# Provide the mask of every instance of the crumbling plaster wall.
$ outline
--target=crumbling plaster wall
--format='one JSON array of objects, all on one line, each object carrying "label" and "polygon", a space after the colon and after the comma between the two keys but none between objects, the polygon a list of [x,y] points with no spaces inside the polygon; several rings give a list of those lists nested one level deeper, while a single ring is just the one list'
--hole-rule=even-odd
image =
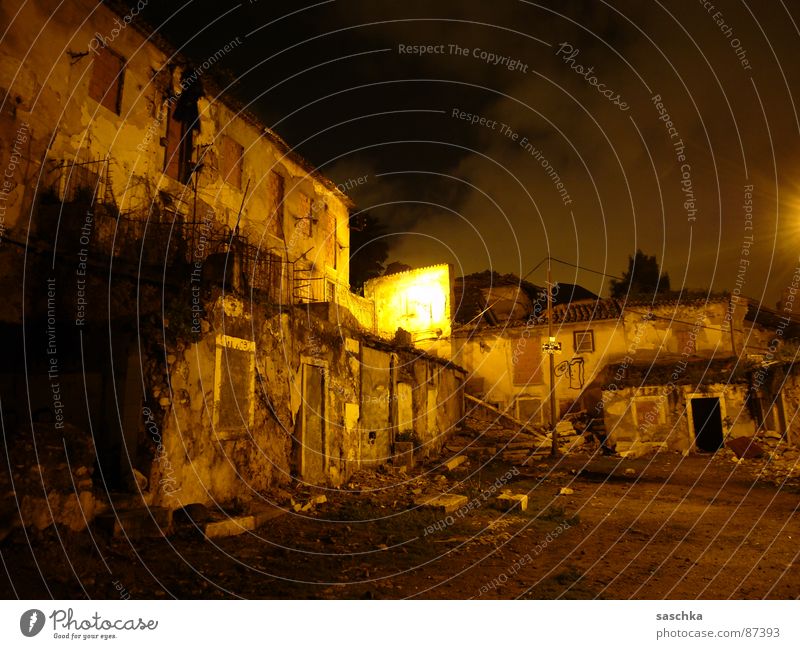
[{"label": "crumbling plaster wall", "polygon": [[[305,479],[299,472],[299,446],[302,442],[302,366],[311,363],[325,368],[325,483],[338,486],[362,466],[387,463],[392,458],[396,416],[395,396],[398,381],[408,381],[413,388],[415,433],[427,454],[438,452],[462,416],[460,371],[409,350],[374,349],[356,333],[314,316],[314,309],[273,310],[248,304],[230,294],[208,304],[200,341],[167,349],[169,387],[155,396],[165,411],[162,454],[156,454],[150,479],[158,503],[170,507],[196,503],[244,501],[294,478]],[[214,409],[218,407],[219,336],[254,343],[253,417],[247,429],[231,434],[217,426]],[[250,397],[236,394],[244,412]]]},{"label": "crumbling plaster wall", "polygon": [[[630,307],[619,320],[595,320],[561,323],[554,327],[554,335],[562,350],[554,359],[557,367],[556,396],[559,407],[580,396],[584,387],[589,386],[606,365],[627,359],[627,363],[646,362],[665,356],[710,357],[732,354],[731,333],[726,322],[733,317],[734,330],[741,329],[745,312],[738,308],[728,315],[728,302],[723,300],[702,305],[643,307]],[[450,345],[439,343],[430,350],[454,361],[469,371],[467,381],[482,391],[487,401],[513,409],[515,398],[530,397],[543,399],[540,421],[549,421],[548,385],[549,370],[546,354],[541,355],[540,372],[529,384],[514,382],[514,368],[522,356],[533,349],[539,349],[548,334],[545,324],[457,332]],[[575,332],[593,332],[594,350],[578,351],[575,346]],[[753,333],[762,333],[762,328],[757,326]]]},{"label": "crumbling plaster wall", "polygon": [[[515,398],[531,397],[543,399],[541,422],[549,420],[549,403],[547,403],[549,372],[547,356],[540,353],[539,370],[529,383],[515,381],[515,365],[519,363],[524,355],[537,352],[547,337],[547,326],[538,325],[529,327],[522,325],[496,330],[466,332],[453,337],[453,361],[468,370],[467,381],[478,379],[477,383],[481,384],[485,400],[513,410]],[[556,378],[556,393],[559,403],[574,400],[581,395],[581,391],[610,360],[622,358],[627,350],[622,324],[615,321],[596,321],[588,323],[571,323],[559,325],[554,332],[556,341],[561,343],[562,351],[554,357],[557,366],[566,362],[570,367],[563,364]],[[574,332],[592,329],[594,336],[594,350],[577,352],[574,343]],[[449,350],[443,349],[438,353],[445,354]]]},{"label": "crumbling plaster wall", "polygon": [[796,365],[792,365],[786,377],[781,386],[781,396],[786,425],[787,441],[796,446],[800,446],[800,367]]},{"label": "crumbling plaster wall", "polygon": [[[679,386],[672,390],[662,386],[629,387],[618,390],[604,390],[602,403],[605,423],[611,445],[621,448],[638,443],[675,451],[686,452],[694,448],[694,437],[690,426],[687,401],[694,396],[716,396],[720,398],[724,439],[754,436],[756,426],[747,403],[748,389],[745,384],[710,384],[705,386]],[[657,417],[648,416],[655,403]],[[646,404],[647,410],[640,409],[640,404]]]},{"label": "crumbling plaster wall", "polygon": [[[155,460],[151,480],[158,488],[158,502],[171,507],[197,502],[208,503],[248,500],[274,486],[288,483],[295,474],[302,396],[301,366],[304,358],[325,360],[328,364],[328,408],[326,413],[329,457],[328,478],[331,483],[338,484],[349,474],[346,460],[349,443],[344,425],[344,401],[354,400],[355,391],[342,341],[320,321],[304,317],[302,310],[270,312],[263,308],[247,308],[240,298],[227,296],[211,306],[203,325],[204,335],[200,341],[186,347],[181,354],[169,354],[171,395],[162,405],[169,411],[164,430],[164,458]],[[243,410],[252,405],[253,416],[246,429],[231,432],[219,426],[214,410],[220,405],[214,383],[224,379],[218,375],[219,340],[222,335],[241,341],[254,341],[253,393],[235,395]]]},{"label": "crumbling plaster wall", "polygon": [[[110,189],[122,214],[136,214],[146,219],[160,189],[174,195],[185,212],[195,207],[193,189],[164,174],[165,150],[163,144],[170,96],[180,91],[181,65],[138,33],[135,24],[116,30],[115,15],[108,7],[83,0],[67,3],[37,0],[23,3],[4,3],[0,10],[0,26],[15,22],[0,45],[0,89],[9,93],[0,117],[0,159],[8,160],[18,132],[24,130],[24,159],[16,167],[4,220],[5,228],[27,228],[25,216],[36,190],[55,184],[60,172],[53,168],[59,163],[109,159]],[[197,199],[213,209],[216,220],[233,229],[244,201],[240,229],[265,252],[269,250],[291,261],[303,257],[315,273],[347,287],[349,274],[348,206],[345,197],[316,177],[278,138],[227,106],[223,99],[203,96],[198,100],[199,126],[194,135],[193,161],[201,164]],[[108,40],[110,48],[126,59],[119,116],[88,96],[94,55],[90,46],[98,33]],[[220,142],[223,132],[244,148],[241,188],[224,181],[219,172]],[[283,209],[278,204],[277,186],[270,174],[274,170],[286,179]],[[314,218],[310,233],[298,227],[300,217]],[[311,214],[299,213],[307,205],[314,207]],[[193,83],[202,84],[202,75]]]}]

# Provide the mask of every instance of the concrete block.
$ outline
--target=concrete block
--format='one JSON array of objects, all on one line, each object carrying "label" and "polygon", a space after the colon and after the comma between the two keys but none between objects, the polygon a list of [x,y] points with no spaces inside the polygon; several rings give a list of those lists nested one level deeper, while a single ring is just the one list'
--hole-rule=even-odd
[{"label": "concrete block", "polygon": [[447,470],[451,471],[455,469],[465,462],[467,461],[467,457],[463,455],[460,455],[452,458],[443,465]]},{"label": "concrete block", "polygon": [[468,497],[456,494],[438,494],[440,495],[427,496],[417,499],[415,502],[418,506],[434,510],[444,514],[452,513],[468,503]]},{"label": "concrete block", "polygon": [[282,508],[269,505],[261,505],[251,515],[253,516],[255,528],[259,528],[268,522],[285,514],[286,510]]},{"label": "concrete block", "polygon": [[207,524],[205,528],[205,534],[208,539],[234,536],[256,529],[256,520],[254,515],[246,516],[232,517],[224,520]]},{"label": "concrete block", "polygon": [[327,497],[324,495],[317,495],[312,497],[304,503],[294,503],[293,508],[295,512],[307,512],[311,510],[316,506],[327,502]]},{"label": "concrete block", "polygon": [[97,528],[111,534],[115,537],[135,539],[151,537],[158,537],[166,535],[171,531],[172,521],[172,510],[159,507],[151,507],[120,511],[109,510],[94,520]]}]

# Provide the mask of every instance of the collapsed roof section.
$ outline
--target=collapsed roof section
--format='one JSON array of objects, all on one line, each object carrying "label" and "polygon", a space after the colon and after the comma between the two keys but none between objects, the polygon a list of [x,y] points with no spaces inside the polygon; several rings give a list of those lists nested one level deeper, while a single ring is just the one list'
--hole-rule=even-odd
[{"label": "collapsed roof section", "polygon": [[[579,285],[555,283],[553,293],[553,324],[562,324],[620,319],[624,312],[652,319],[681,320],[681,311],[688,309],[702,309],[714,304],[727,304],[732,309],[742,309],[744,320],[772,329],[781,328],[785,338],[800,338],[800,323],[789,315],[769,308],[749,298],[733,296],[726,293],[679,292],[649,296],[631,296],[624,298],[601,298]],[[514,326],[521,323],[547,324],[547,290],[510,274],[502,275],[494,271],[484,271],[455,279],[455,310],[454,321],[457,328],[465,329]]]},{"label": "collapsed roof section", "polygon": [[[546,312],[546,290],[513,274],[503,274],[488,270],[455,279],[455,301],[456,309],[454,320],[457,324],[464,325],[488,324],[495,325],[528,319],[532,313],[537,316]],[[553,305],[569,304],[573,302],[599,300],[599,296],[576,284],[555,284],[553,294]]]}]

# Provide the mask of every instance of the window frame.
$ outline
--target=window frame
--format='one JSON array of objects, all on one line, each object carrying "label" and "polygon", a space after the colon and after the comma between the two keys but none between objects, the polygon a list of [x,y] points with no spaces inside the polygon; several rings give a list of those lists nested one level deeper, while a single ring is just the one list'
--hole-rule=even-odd
[{"label": "window frame", "polygon": [[[245,148],[237,140],[227,133],[223,133],[220,137],[220,147],[221,151],[219,169],[220,167],[220,175],[225,184],[238,190],[241,190],[244,177],[244,158]],[[240,151],[240,154],[236,160],[233,160],[231,166],[226,169],[227,173],[223,172],[222,160],[228,160],[225,154],[235,149]],[[238,166],[238,174],[234,174],[238,179],[238,183],[232,182],[232,173]]]},{"label": "window frame", "polygon": [[[89,76],[89,84],[88,93],[89,97],[103,107],[117,115],[121,115],[123,93],[125,73],[127,65],[127,60],[118,52],[107,46],[104,46],[96,50],[92,62],[92,69]],[[110,56],[115,58],[119,63],[119,70],[113,78],[113,83],[107,87],[100,98],[93,93],[96,91],[95,76],[98,72],[97,64],[101,56]],[[109,102],[108,96],[114,86],[116,86],[116,92],[113,98],[113,107],[109,106],[107,102]]]},{"label": "window frame", "polygon": [[[175,103],[170,103],[166,112],[165,127],[165,135],[163,139],[164,157],[163,174],[168,177],[184,185],[190,185],[193,170],[192,160],[194,152],[194,133],[192,128],[187,126],[185,122],[174,119]],[[176,139],[174,153],[170,153],[170,144],[174,132]]]},{"label": "window frame", "polygon": [[[593,353],[595,350],[594,329],[573,330],[573,348],[576,353]],[[587,338],[587,334],[590,341],[589,349],[585,348],[585,342]],[[579,336],[582,342],[579,345]]]}]

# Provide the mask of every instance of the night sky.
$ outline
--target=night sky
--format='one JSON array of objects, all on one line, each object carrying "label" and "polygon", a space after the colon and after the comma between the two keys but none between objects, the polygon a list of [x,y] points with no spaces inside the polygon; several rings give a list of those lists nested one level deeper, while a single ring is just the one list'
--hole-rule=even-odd
[{"label": "night sky", "polygon": [[[184,53],[199,62],[238,36],[242,43],[217,64],[216,74],[230,78],[233,92],[301,154],[338,183],[345,183],[357,207],[377,217],[390,232],[392,259],[418,266],[447,261],[455,263],[457,275],[488,269],[525,275],[547,255],[618,276],[636,248],[657,256],[675,288],[731,290],[739,283],[742,293],[773,307],[800,262],[800,124],[797,106],[800,7],[796,3],[675,0],[525,2],[521,0],[369,2],[365,1],[277,2],[262,0],[232,4],[215,2],[151,3],[144,16]],[[557,264],[554,277],[607,295],[609,278]],[[544,265],[529,279],[544,282]]]}]

